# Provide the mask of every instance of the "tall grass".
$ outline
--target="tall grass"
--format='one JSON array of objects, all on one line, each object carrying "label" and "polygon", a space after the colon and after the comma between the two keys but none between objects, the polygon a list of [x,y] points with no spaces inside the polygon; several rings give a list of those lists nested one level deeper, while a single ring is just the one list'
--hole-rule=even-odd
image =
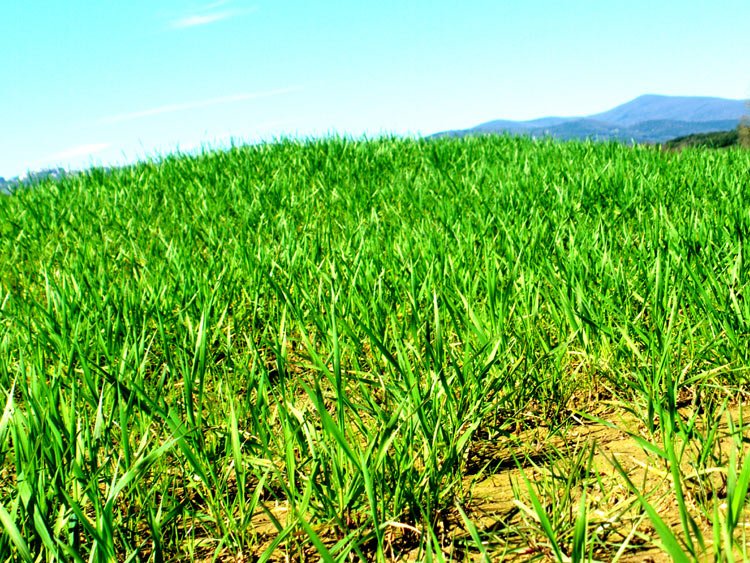
[{"label": "tall grass", "polygon": [[[444,559],[487,554],[493,536],[474,523],[469,478],[477,443],[511,444],[533,426],[566,429],[574,412],[593,410],[593,394],[622,401],[646,430],[638,436],[646,450],[662,458],[675,490],[684,534],[654,520],[661,545],[697,556],[710,547],[729,555],[737,547],[748,474],[740,465],[746,428],[727,413],[734,396],[747,388],[749,348],[750,154],[738,150],[668,154],[646,147],[488,138],[432,141],[409,140],[282,142],[190,157],[180,156],[111,171],[95,170],[0,198],[0,520],[0,554],[4,560],[217,560],[243,557],[341,560]],[[567,520],[546,503],[529,476],[520,481],[554,556],[584,560],[611,543],[597,535],[590,507],[591,456],[576,456],[586,476],[559,489],[569,495],[580,485],[584,495],[566,504]],[[716,523],[716,543],[699,536],[680,484],[690,462],[701,477],[709,467],[729,472],[729,510],[705,497],[706,517]],[[699,412],[729,418],[734,439],[730,461],[717,428],[682,415],[681,399],[688,394]],[[629,480],[647,516],[651,516],[649,491]]]}]

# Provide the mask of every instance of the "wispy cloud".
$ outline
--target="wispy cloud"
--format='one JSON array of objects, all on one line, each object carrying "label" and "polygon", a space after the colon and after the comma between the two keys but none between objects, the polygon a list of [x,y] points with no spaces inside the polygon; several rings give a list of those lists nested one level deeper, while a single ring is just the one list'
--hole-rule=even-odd
[{"label": "wispy cloud", "polygon": [[99,120],[98,124],[112,124],[124,122],[171,113],[181,112],[210,107],[242,102],[246,101],[283,95],[298,91],[298,87],[291,87],[265,91],[239,94],[208,99],[161,106],[144,110],[105,117]]},{"label": "wispy cloud", "polygon": [[174,21],[171,26],[177,29],[200,26],[205,25],[227,19],[232,16],[231,12],[221,12],[212,14],[187,16]]},{"label": "wispy cloud", "polygon": [[241,8],[231,8],[225,7],[231,2],[223,1],[219,1],[204,6],[172,21],[170,27],[174,29],[181,29],[207,25],[224,20],[251,13],[257,10],[257,7]]},{"label": "wispy cloud", "polygon": [[53,154],[48,156],[43,160],[48,161],[61,161],[73,159],[98,153],[103,151],[110,147],[111,143],[95,143],[75,146]]}]

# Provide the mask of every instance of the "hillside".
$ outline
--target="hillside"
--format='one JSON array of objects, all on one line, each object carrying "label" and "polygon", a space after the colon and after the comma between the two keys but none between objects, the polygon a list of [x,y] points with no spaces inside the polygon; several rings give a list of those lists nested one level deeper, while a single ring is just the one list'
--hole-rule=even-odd
[{"label": "hillside", "polygon": [[743,549],[747,512],[749,422],[740,409],[750,395],[750,278],[745,259],[750,252],[750,225],[746,197],[750,152],[660,151],[653,147],[536,141],[525,138],[485,137],[469,139],[284,142],[52,178],[0,201],[0,560],[7,561],[496,561],[534,558],[582,560],[711,560],[712,549]]},{"label": "hillside", "polygon": [[679,149],[691,147],[714,148],[726,148],[739,145],[740,139],[739,131],[735,129],[728,131],[719,131],[707,133],[693,134],[672,139],[664,144],[664,148],[671,149]]}]

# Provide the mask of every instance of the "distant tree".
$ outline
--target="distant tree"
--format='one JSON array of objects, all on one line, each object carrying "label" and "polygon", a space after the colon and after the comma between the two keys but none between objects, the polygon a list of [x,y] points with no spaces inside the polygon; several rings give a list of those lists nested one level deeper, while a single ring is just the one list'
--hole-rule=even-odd
[{"label": "distant tree", "polygon": [[746,105],[748,109],[747,113],[742,119],[738,128],[739,138],[739,142],[741,146],[745,147],[750,148],[750,101],[749,99]]}]

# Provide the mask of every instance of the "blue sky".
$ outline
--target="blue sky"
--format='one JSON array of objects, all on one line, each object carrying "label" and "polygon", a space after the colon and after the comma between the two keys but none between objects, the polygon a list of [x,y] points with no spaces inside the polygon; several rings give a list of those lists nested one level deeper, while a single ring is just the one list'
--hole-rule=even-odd
[{"label": "blue sky", "polygon": [[224,146],[232,139],[251,142],[285,136],[420,134],[470,126],[496,118],[522,119],[553,115],[583,115],[601,111],[645,93],[718,96],[738,99],[750,97],[750,0],[384,0],[377,2],[330,0],[228,0],[224,1],[116,0],[1,0],[0,11],[0,176],[10,177],[47,166],[85,167],[94,164],[113,164],[208,146]]}]

